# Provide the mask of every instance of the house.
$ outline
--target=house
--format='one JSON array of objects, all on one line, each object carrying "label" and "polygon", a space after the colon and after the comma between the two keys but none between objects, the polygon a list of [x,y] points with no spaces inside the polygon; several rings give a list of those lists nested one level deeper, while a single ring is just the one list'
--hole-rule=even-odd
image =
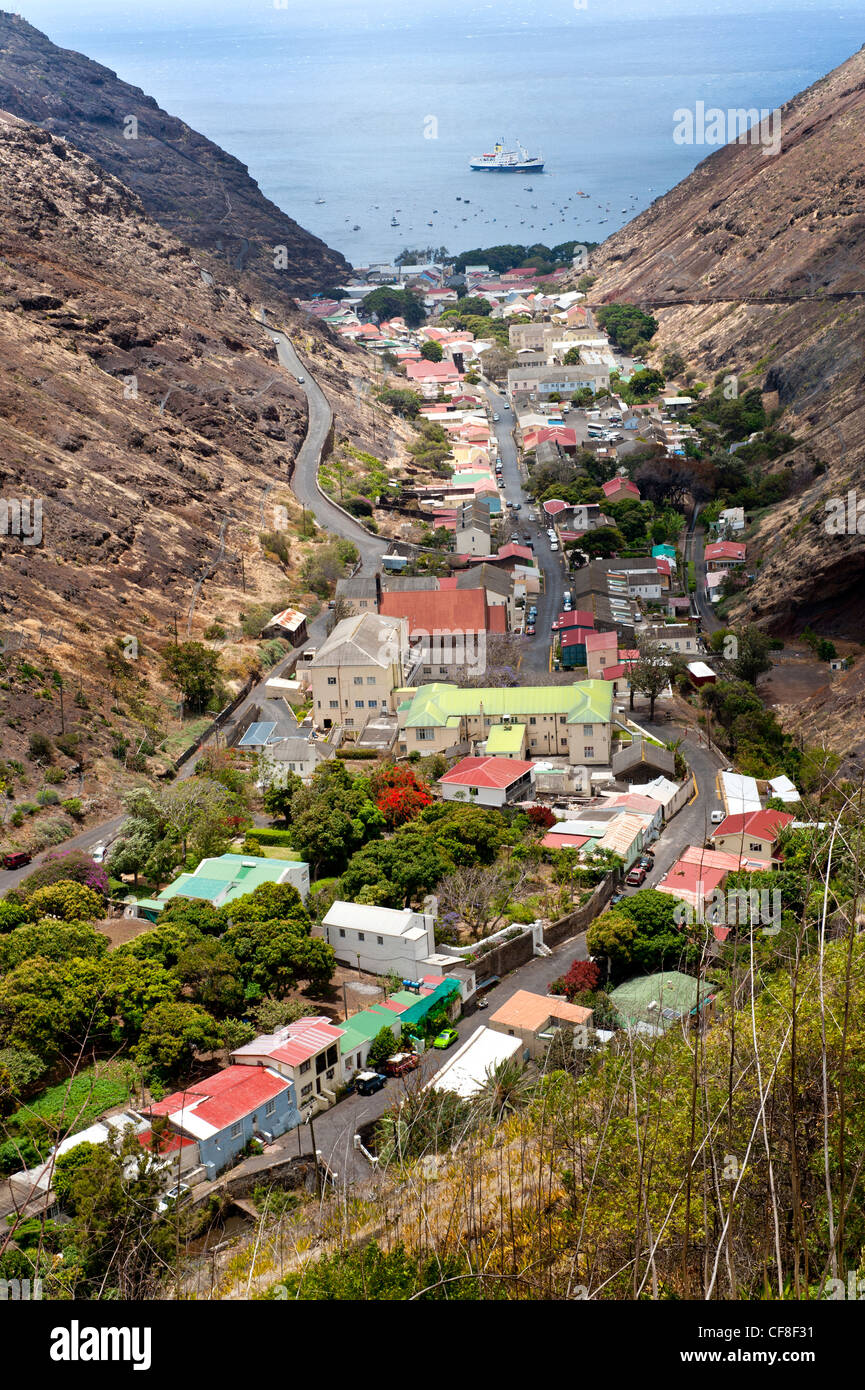
[{"label": "house", "polygon": [[588,675],[589,679],[598,679],[603,678],[605,667],[618,664],[618,642],[617,633],[608,631],[602,632],[591,631],[586,633],[584,645]]},{"label": "house", "polygon": [[491,729],[484,745],[484,752],[490,757],[498,759],[511,759],[524,760],[527,738],[527,726],[521,723],[495,724]]},{"label": "house", "polygon": [[663,804],[649,795],[630,793],[617,793],[608,798],[606,804],[641,818],[647,827],[650,839],[660,834],[663,827],[664,813]]},{"label": "house", "polygon": [[319,763],[333,756],[333,748],[321,738],[297,736],[281,739],[267,746],[260,755],[258,765],[258,784],[261,788],[285,784],[289,772],[294,773],[304,780],[309,780]]},{"label": "house", "polygon": [[522,1045],[524,1061],[544,1054],[559,1027],[565,1027],[586,1030],[592,1025],[593,1010],[525,990],[518,990],[489,1018],[489,1027],[495,1031],[519,1039]]},{"label": "house", "polygon": [[507,395],[512,401],[518,396],[533,398],[544,398],[553,394],[570,395],[580,388],[589,388],[595,391],[609,388],[609,367],[602,364],[592,365],[582,363],[568,366],[560,365],[529,367],[518,366],[507,370]]},{"label": "house", "polygon": [[431,593],[384,594],[381,600],[381,613],[407,622],[412,650],[412,681],[418,671],[422,678],[458,678],[469,669],[484,669],[486,662],[486,633],[504,633],[507,629],[508,610],[502,605],[489,606],[484,589],[474,587],[459,593],[456,586]]},{"label": "house", "polygon": [[[456,975],[444,977],[439,974],[429,974],[412,983],[411,990],[403,989],[389,995],[386,1000],[347,1018],[340,1026],[343,1035],[340,1046],[343,1080],[348,1083],[356,1072],[365,1068],[373,1040],[384,1027],[390,1028],[396,1039],[400,1038],[404,1026],[410,1028],[422,1023],[430,1013],[444,1010],[451,1019],[458,1017],[461,1007],[462,994],[461,979]],[[463,963],[455,957],[444,957],[446,961],[459,968]]]},{"label": "house", "polygon": [[[438,780],[444,800],[465,800],[478,805],[503,807],[507,802],[531,797],[533,761],[485,755],[480,757],[466,757]],[[509,733],[522,727],[524,740],[525,726],[513,726]]]},{"label": "house", "polygon": [[565,630],[560,631],[558,638],[562,669],[568,669],[578,667],[587,667],[586,637],[593,635],[593,629],[578,627],[571,627]]},{"label": "house", "polygon": [[620,856],[623,861],[627,871],[653,837],[645,816],[636,814],[632,811],[626,811],[615,816],[597,842],[597,848],[607,850]]},{"label": "house", "polygon": [[377,613],[381,592],[381,576],[378,572],[374,575],[359,575],[337,581],[335,594],[336,600],[347,606],[352,614],[367,612]]},{"label": "house", "polygon": [[225,1069],[151,1105],[144,1112],[149,1118],[166,1117],[171,1132],[198,1142],[200,1160],[210,1180],[237,1159],[253,1138],[260,1135],[267,1143],[300,1123],[294,1083],[266,1066],[231,1065]]},{"label": "house", "polygon": [[707,568],[713,570],[728,570],[743,565],[746,557],[746,548],[745,544],[728,541],[712,542],[704,547],[704,556]]},{"label": "house", "polygon": [[736,773],[724,771],[720,775],[721,792],[727,814],[742,814],[759,811],[763,808],[756,779]]},{"label": "house", "polygon": [[602,484],[602,488],[606,500],[612,503],[630,500],[641,501],[641,495],[639,487],[629,478],[618,475],[616,477]]},{"label": "house", "polygon": [[774,845],[782,828],[792,823],[794,819],[792,814],[775,810],[762,810],[739,814],[728,815],[712,834],[712,842],[715,849],[733,854],[753,856],[768,862],[772,861]]},{"label": "house", "polygon": [[206,900],[218,908],[252,892],[263,883],[288,884],[296,889],[304,901],[309,893],[309,867],[305,862],[280,860],[241,854],[227,853],[217,857],[203,859],[193,872],[183,872],[154,899],[140,899],[130,906],[128,914],[156,921],[162,909],[176,897],[187,897]]},{"label": "house", "polygon": [[693,655],[700,649],[700,644],[693,627],[687,623],[675,623],[663,624],[649,625],[645,630],[647,637],[666,650],[671,650],[681,654],[689,654]]},{"label": "house", "polygon": [[487,556],[491,553],[491,525],[490,508],[477,496],[461,504],[457,508],[455,535],[455,550],[457,554]]},{"label": "house", "polygon": [[279,1029],[274,1033],[261,1035],[231,1053],[232,1062],[238,1066],[264,1067],[291,1081],[301,1110],[312,1104],[325,1108],[334,1102],[342,1079],[340,1052],[343,1032],[324,1015],[302,1018]]},{"label": "house", "polygon": [[515,599],[515,581],[507,566],[509,557],[500,552],[497,559],[504,561],[501,566],[486,561],[472,567],[456,576],[455,588],[460,595],[479,589],[483,594],[490,621],[486,630],[500,633],[515,625],[516,620]]},{"label": "house", "polygon": [[652,601],[660,600],[662,593],[662,586],[656,559],[649,556],[627,559],[611,558],[595,562],[607,575],[610,580],[620,579],[624,581],[629,596]]},{"label": "house", "polygon": [[694,661],[687,664],[687,669],[688,675],[693,685],[698,688],[708,684],[712,684],[716,682],[716,672],[704,662],[698,661]]},{"label": "house", "polygon": [[781,775],[774,778],[769,779],[769,788],[771,796],[791,805],[802,800],[793,782],[785,775]]},{"label": "house", "polygon": [[291,608],[287,608],[275,614],[262,631],[264,635],[278,637],[288,641],[294,647],[301,645],[306,641],[308,636],[307,625],[307,616],[300,611]]},{"label": "house", "polygon": [[656,1036],[666,1032],[668,1028],[700,1015],[705,1022],[710,1022],[715,1014],[718,992],[716,986],[674,970],[634,978],[612,990],[610,996],[623,1027]]},{"label": "house", "polygon": [[[690,799],[693,789],[693,778],[689,775],[681,784],[660,775],[648,782],[639,785],[639,793],[660,803],[663,808],[664,821],[669,821]],[[628,790],[633,791],[637,790],[638,784],[632,784]]]},{"label": "house", "polygon": [[502,1033],[490,1027],[481,1027],[471,1034],[437,1071],[425,1089],[433,1089],[440,1092],[452,1092],[464,1099],[470,1099],[481,1091],[489,1078],[501,1064],[513,1058],[523,1050],[521,1038]]},{"label": "house", "polygon": [[659,773],[671,779],[675,779],[675,754],[668,749],[636,735],[630,744],[613,755],[612,770],[617,781],[629,780],[641,786],[656,777]]},{"label": "house", "polygon": [[613,689],[604,681],[585,681],[555,686],[530,686],[463,689],[442,682],[404,691],[398,710],[401,751],[442,752],[465,740],[485,740],[497,724],[523,723],[528,727],[528,756],[557,755],[575,763],[605,766],[609,763]]},{"label": "house", "polygon": [[721,888],[729,874],[744,869],[751,870],[765,868],[765,864],[753,859],[744,858],[739,855],[708,849],[701,846],[688,846],[668,871],[666,877],[655,885],[657,891],[668,894],[685,902],[698,911],[717,889]]},{"label": "house", "polygon": [[435,955],[434,915],[405,909],[398,910],[337,900],[330,907],[315,935],[321,934],[334,949],[337,959],[357,969],[380,975],[393,972],[403,977],[414,979],[423,973],[422,967],[429,957]]},{"label": "house", "polygon": [[392,692],[403,684],[404,665],[408,655],[408,626],[405,619],[362,613],[339,622],[316,654],[308,669],[311,680],[315,723],[325,728],[340,724],[350,729],[361,729],[367,721],[393,708]]}]

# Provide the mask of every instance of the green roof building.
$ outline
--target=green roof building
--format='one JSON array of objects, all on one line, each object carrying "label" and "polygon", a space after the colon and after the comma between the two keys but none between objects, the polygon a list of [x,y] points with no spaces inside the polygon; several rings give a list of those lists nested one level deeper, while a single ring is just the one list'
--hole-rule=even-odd
[{"label": "green roof building", "polygon": [[286,883],[296,888],[302,899],[306,899],[309,889],[309,867],[301,861],[286,861],[248,855],[226,853],[218,857],[202,860],[194,871],[183,873],[163,890],[156,899],[142,899],[137,902],[138,914],[154,922],[162,910],[175,897],[181,896],[207,900],[216,908],[252,892],[262,883]]},{"label": "green roof building", "polygon": [[524,757],[559,756],[574,764],[604,766],[609,764],[613,690],[611,681],[587,680],[564,685],[465,689],[449,683],[435,683],[404,691],[399,706],[400,752],[446,752],[458,742],[498,740],[513,725],[526,725]]},{"label": "green roof building", "polygon": [[[656,1034],[664,1032],[672,1025],[697,1012],[698,982],[696,978],[674,970],[658,972],[629,980],[612,991],[609,997],[615,1008],[623,1027]],[[704,1015],[708,1012],[713,1015],[719,989],[709,981],[699,981],[700,1008]]]},{"label": "green roof building", "polygon": [[486,752],[488,756],[495,756],[521,760],[524,756],[524,747],[527,734],[527,725],[518,722],[506,725],[496,724],[492,728],[486,742]]}]

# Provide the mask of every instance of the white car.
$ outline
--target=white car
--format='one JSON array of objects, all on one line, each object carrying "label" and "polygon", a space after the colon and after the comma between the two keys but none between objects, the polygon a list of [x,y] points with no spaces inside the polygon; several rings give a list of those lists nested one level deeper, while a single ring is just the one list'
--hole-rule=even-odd
[{"label": "white car", "polygon": [[499,422],[500,418],[499,414],[494,414],[493,417],[493,421],[495,422]]},{"label": "white car", "polygon": [[95,846],[91,852],[90,858],[91,857],[95,864],[102,864],[104,860],[106,852],[106,847],[104,843],[102,843]]},{"label": "white car", "polygon": [[304,384],[305,382],[305,377],[301,375],[296,377],[296,381],[297,379],[298,384]]},{"label": "white car", "polygon": [[559,548],[558,543],[556,540],[550,542],[550,551],[558,551]]}]

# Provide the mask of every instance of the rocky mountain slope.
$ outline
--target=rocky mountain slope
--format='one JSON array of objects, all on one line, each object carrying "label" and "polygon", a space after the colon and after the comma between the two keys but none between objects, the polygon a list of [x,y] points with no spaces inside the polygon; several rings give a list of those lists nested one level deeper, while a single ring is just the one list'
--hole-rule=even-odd
[{"label": "rocky mountain slope", "polygon": [[[0,546],[0,741],[3,758],[24,762],[31,731],[60,734],[63,722],[50,672],[58,669],[66,685],[66,731],[74,727],[88,748],[88,789],[98,797],[122,777],[110,751],[115,735],[135,738],[174,729],[174,695],[160,680],[158,654],[173,634],[198,638],[218,619],[230,637],[252,605],[310,599],[298,577],[301,559],[316,542],[302,539],[296,524],[300,511],[288,488],[291,465],[306,428],[305,397],[277,363],[272,342],[252,316],[252,304],[242,290],[216,282],[193,252],[148,217],[137,195],[64,140],[2,112],[0,126],[0,499],[37,499],[41,507],[41,545],[8,533],[5,508]],[[367,408],[358,403],[356,381],[364,369],[361,351],[341,348],[305,317],[297,340],[309,353],[334,405],[337,437],[368,447]],[[226,679],[241,684],[248,648],[223,650]],[[284,529],[287,563],[262,547],[261,533]],[[106,647],[131,641],[134,660],[106,659]],[[179,735],[174,754],[190,740]]]},{"label": "rocky mountain slope", "polygon": [[[347,273],[346,261],[265,198],[244,164],[162,109],[153,99],[105,67],[80,54],[60,48],[18,15],[0,11],[0,107],[69,140],[137,193],[149,215],[189,245],[212,254],[216,260],[274,292],[303,295],[332,285]],[[277,258],[280,268],[274,268],[275,248],[285,248]]]},{"label": "rocky mountain slope", "polygon": [[[779,633],[799,632],[807,624],[832,638],[865,639],[865,505],[856,531],[827,531],[828,504],[853,492],[865,504],[865,197],[865,51],[861,51],[787,104],[780,112],[780,148],[774,155],[759,144],[732,143],[711,154],[690,176],[592,253],[592,303],[617,299],[645,303],[659,319],[658,347],[680,350],[699,378],[711,383],[718,373],[736,375],[741,392],[758,384],[784,410],[778,427],[796,435],[797,447],[772,466],[794,472],[788,499],[764,515],[749,545],[756,577],[734,616],[754,620]],[[832,687],[816,708],[800,712],[816,734],[825,731],[833,742],[852,716],[862,737],[863,678],[858,667]]]}]

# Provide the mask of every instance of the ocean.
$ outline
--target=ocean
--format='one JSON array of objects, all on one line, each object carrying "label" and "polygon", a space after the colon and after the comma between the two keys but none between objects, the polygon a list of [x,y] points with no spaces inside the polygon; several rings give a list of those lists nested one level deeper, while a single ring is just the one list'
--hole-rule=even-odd
[{"label": "ocean", "polygon": [[[533,2],[362,0],[152,0],[124,11],[111,0],[88,0],[60,6],[57,0],[19,0],[23,16],[61,45],[82,51],[155,97],[160,104],[242,160],[269,198],[357,265],[389,258],[404,248],[446,247],[451,254],[494,244],[602,240],[688,173],[712,148],[674,143],[675,111],[696,107],[773,109],[853,53],[865,39],[865,6],[737,0],[734,14],[715,0],[537,0]],[[545,173],[526,176],[470,172],[467,162],[501,137],[509,149],[518,141],[545,159]]]}]

